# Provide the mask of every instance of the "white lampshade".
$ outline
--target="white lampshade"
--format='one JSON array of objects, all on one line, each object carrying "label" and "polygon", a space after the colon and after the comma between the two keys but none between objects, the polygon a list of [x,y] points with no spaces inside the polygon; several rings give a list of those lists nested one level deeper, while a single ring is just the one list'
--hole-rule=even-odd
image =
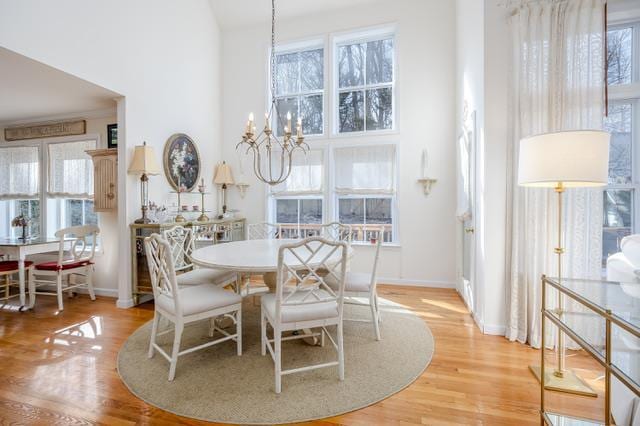
[{"label": "white lampshade", "polygon": [[158,175],[161,171],[159,166],[155,158],[155,154],[153,148],[146,145],[146,142],[141,146],[135,146],[134,155],[128,170],[129,174],[137,174]]},{"label": "white lampshade", "polygon": [[609,133],[601,131],[582,130],[558,132],[542,134],[525,138],[520,141],[518,172],[518,184],[522,186],[545,187],[555,187],[561,184],[565,187],[572,187],[605,186],[608,180],[609,144],[610,137]]},{"label": "white lampshade", "polygon": [[214,184],[223,184],[230,185],[234,184],[234,181],[232,175],[230,166],[224,162],[219,165],[216,171],[214,179]]}]

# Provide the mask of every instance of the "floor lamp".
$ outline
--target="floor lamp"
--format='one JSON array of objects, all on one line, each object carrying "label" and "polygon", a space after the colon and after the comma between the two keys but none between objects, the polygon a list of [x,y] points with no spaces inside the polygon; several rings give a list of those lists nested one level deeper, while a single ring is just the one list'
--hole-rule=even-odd
[{"label": "floor lamp", "polygon": [[[558,205],[558,226],[557,245],[554,251],[557,255],[558,280],[562,280],[562,256],[565,250],[563,244],[563,194],[566,189],[581,187],[595,187],[607,185],[608,180],[609,134],[602,131],[583,130],[548,133],[534,136],[520,140],[518,172],[518,182],[519,186],[553,188],[557,195]],[[557,365],[545,371],[545,381],[547,389],[591,396],[596,396],[593,390],[580,379],[573,371],[566,369],[565,362],[566,354],[564,335],[558,328],[557,333]],[[562,321],[564,316],[563,295],[558,291],[557,316]],[[531,370],[540,381],[540,366],[530,366]]]}]

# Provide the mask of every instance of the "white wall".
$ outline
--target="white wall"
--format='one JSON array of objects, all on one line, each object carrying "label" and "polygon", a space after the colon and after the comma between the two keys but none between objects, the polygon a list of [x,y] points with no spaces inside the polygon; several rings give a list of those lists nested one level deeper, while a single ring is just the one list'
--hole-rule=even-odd
[{"label": "white wall", "polygon": [[508,9],[500,4],[500,0],[456,0],[457,32],[457,105],[459,124],[464,102],[468,103],[470,111],[476,111],[477,144],[476,149],[476,190],[475,251],[474,316],[479,326],[485,333],[504,334],[506,321],[505,272],[507,215],[506,206],[508,125],[509,39],[509,30],[507,22]]},{"label": "white wall", "polygon": [[[208,0],[181,2],[169,0],[115,0],[107,2],[26,0],[20,1],[0,0],[0,45],[4,47],[121,94],[126,98],[119,100],[118,121],[123,130],[119,136],[119,179],[118,245],[108,248],[118,255],[116,266],[102,280],[120,283],[119,306],[130,306],[130,252],[128,224],[139,216],[139,182],[136,177],[125,175],[134,147],[145,141],[155,149],[159,161],[164,143],[171,134],[181,132],[189,134],[197,143],[203,160],[203,176],[208,183],[212,180],[213,166],[220,157],[220,33]],[[150,177],[150,199],[160,201],[168,199],[169,185],[163,176]],[[215,199],[209,199],[209,208],[215,204]]]},{"label": "white wall", "polygon": [[[455,80],[455,23],[453,2],[434,0],[402,0],[384,2],[286,21],[277,21],[277,40],[281,43],[324,36],[328,47],[328,33],[339,32],[390,23],[397,25],[397,121],[400,130],[399,134],[388,136],[347,137],[309,140],[311,145],[377,142],[399,142],[399,234],[401,246],[384,248],[381,258],[380,275],[386,283],[391,281],[418,284],[454,286],[455,277],[455,221],[454,217],[455,199],[455,99],[453,95]],[[266,77],[270,24],[265,24],[225,31],[223,35],[223,158],[230,163],[237,175],[239,165],[235,148],[250,112],[261,118],[266,105],[267,81]],[[231,188],[228,207],[240,209],[250,222],[265,221],[265,189],[247,169],[245,174],[251,185],[244,200]],[[426,147],[430,152],[430,173],[438,180],[428,198],[417,181],[420,173],[421,151]],[[369,247],[357,247],[352,269],[357,271],[369,269],[373,251]],[[325,119],[331,115],[330,110],[325,110]],[[327,94],[331,100],[331,88],[327,87]]]}]

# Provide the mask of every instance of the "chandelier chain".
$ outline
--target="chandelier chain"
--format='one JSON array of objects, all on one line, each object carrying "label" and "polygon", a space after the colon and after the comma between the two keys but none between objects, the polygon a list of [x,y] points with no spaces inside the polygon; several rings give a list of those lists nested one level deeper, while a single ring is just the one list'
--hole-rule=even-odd
[{"label": "chandelier chain", "polygon": [[271,53],[270,58],[271,86],[271,90],[272,102],[275,102],[276,81],[275,68],[275,0],[272,0],[272,9],[271,32]]}]

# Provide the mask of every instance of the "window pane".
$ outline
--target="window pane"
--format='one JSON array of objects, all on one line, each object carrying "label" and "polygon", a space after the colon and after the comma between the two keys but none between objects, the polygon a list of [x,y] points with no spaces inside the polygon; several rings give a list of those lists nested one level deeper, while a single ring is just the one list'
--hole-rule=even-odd
[{"label": "window pane", "polygon": [[342,132],[364,131],[364,95],[362,91],[357,91],[355,92],[347,92],[339,94],[339,131]]},{"label": "window pane", "polygon": [[366,100],[367,108],[366,130],[373,130],[388,129],[392,128],[392,89],[388,87],[379,89],[367,90],[367,98]]},{"label": "window pane", "polygon": [[620,251],[620,243],[623,238],[631,234],[631,228],[603,228],[603,267],[606,267],[606,261],[608,257]]},{"label": "window pane", "polygon": [[298,200],[276,200],[276,223],[298,223]]},{"label": "window pane", "polygon": [[611,133],[611,137],[609,163],[609,184],[626,184],[631,183],[632,179],[632,107],[631,103],[611,103],[609,110],[609,115],[605,120],[604,126],[605,130]]},{"label": "window pane", "polygon": [[371,224],[392,224],[391,198],[370,198],[366,200],[366,223]]},{"label": "window pane", "polygon": [[291,53],[289,54],[284,54],[276,55],[276,68],[275,72],[276,76],[276,96],[291,93],[297,93],[299,90],[299,82],[298,78],[299,74],[298,65],[298,53]]},{"label": "window pane", "polygon": [[318,199],[301,199],[300,202],[300,207],[301,211],[300,218],[300,223],[307,224],[322,224],[322,200]]},{"label": "window pane", "polygon": [[[20,215],[24,215],[30,219],[28,235],[35,236],[40,235],[40,205],[38,200],[14,200],[14,212],[13,216],[16,217]],[[20,237],[22,232],[21,228],[14,228],[13,233],[15,237]]]},{"label": "window pane", "polygon": [[371,84],[388,83],[392,81],[393,75],[393,42],[392,38],[387,40],[380,40],[367,43],[366,59],[367,73],[367,84]]},{"label": "window pane", "polygon": [[346,224],[364,224],[364,199],[350,199],[339,199],[339,222]]},{"label": "window pane", "polygon": [[283,127],[287,124],[287,113],[290,112],[292,117],[292,125],[294,133],[297,121],[298,111],[298,97],[294,97],[290,98],[282,98],[276,100],[276,106],[278,114],[277,124],[274,126],[277,130],[277,135],[281,137],[284,133]]},{"label": "window pane", "polygon": [[84,203],[85,217],[84,224],[93,224],[97,225],[98,223],[98,218],[96,213],[94,210],[94,202],[90,200],[85,200]]},{"label": "window pane", "polygon": [[607,60],[608,72],[607,76],[609,85],[626,84],[631,83],[632,69],[632,46],[633,32],[632,27],[612,30],[607,32]]},{"label": "window pane", "polygon": [[364,84],[364,60],[366,45],[366,43],[359,43],[361,44],[356,44],[341,46],[338,49],[339,75],[339,88],[358,86]]},{"label": "window pane", "polygon": [[301,98],[300,109],[302,120],[302,127],[305,135],[322,134],[323,132],[323,95],[311,95],[309,96],[305,96]]},{"label": "window pane", "polygon": [[323,88],[324,77],[323,74],[323,49],[317,49],[301,52],[300,55],[301,79],[301,91],[319,90]]},{"label": "window pane", "polygon": [[66,207],[65,210],[66,214],[65,221],[65,227],[83,225],[83,204],[82,200],[69,200],[65,200]]},{"label": "window pane", "polygon": [[612,228],[630,228],[632,224],[632,208],[633,204],[632,195],[632,190],[604,190],[604,226]]}]

